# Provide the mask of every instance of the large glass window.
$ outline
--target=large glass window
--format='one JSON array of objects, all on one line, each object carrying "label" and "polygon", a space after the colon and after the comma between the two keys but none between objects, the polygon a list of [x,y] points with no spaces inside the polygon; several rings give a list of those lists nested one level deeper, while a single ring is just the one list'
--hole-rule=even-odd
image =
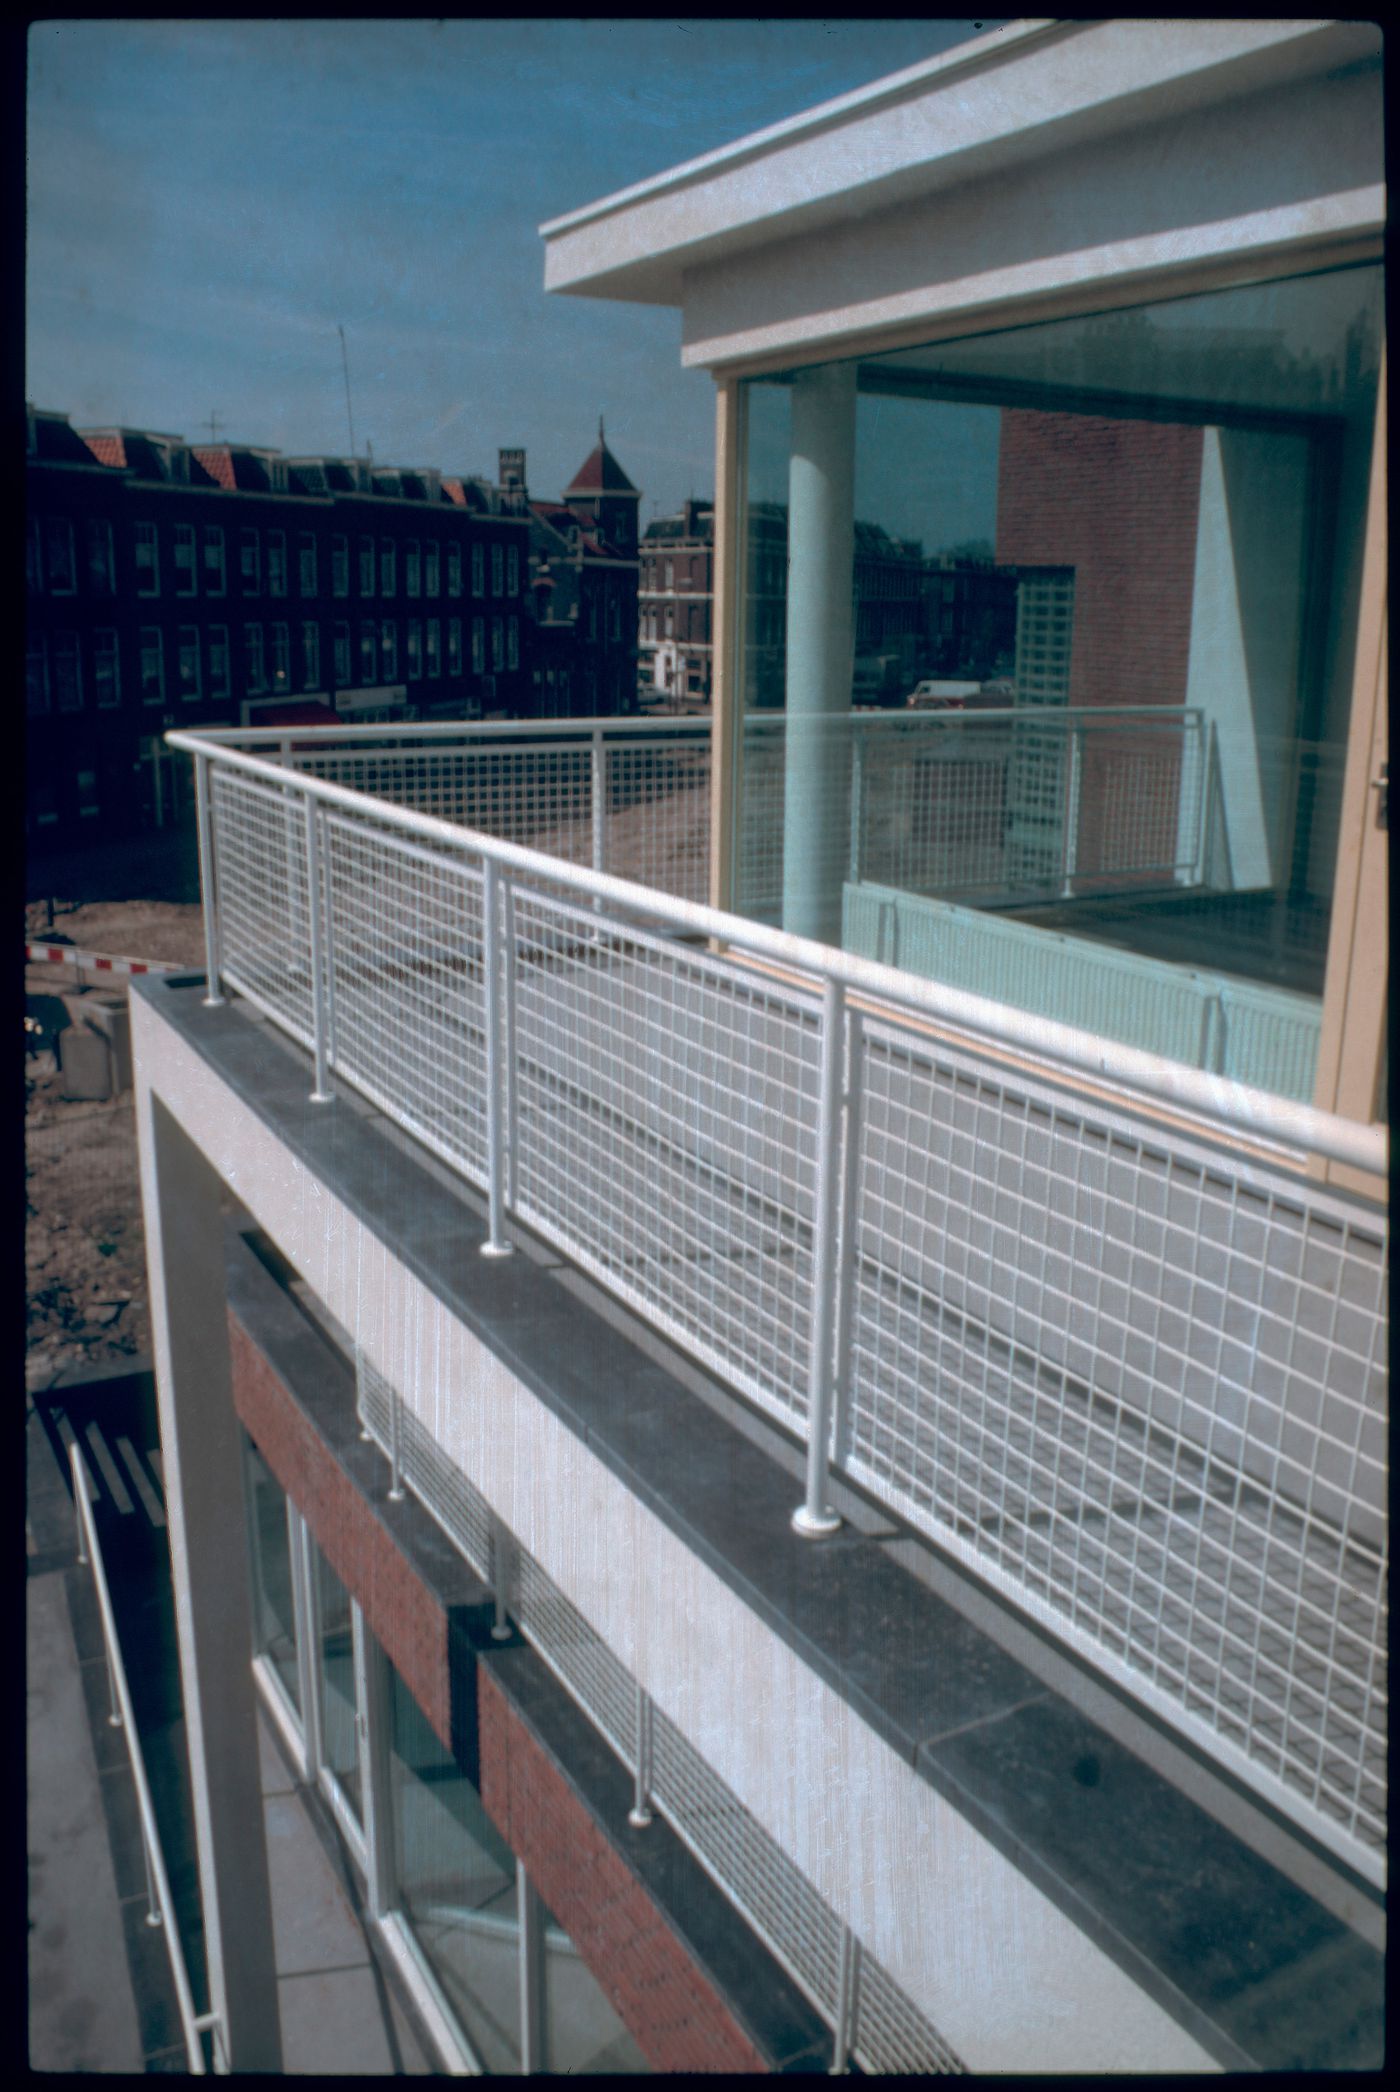
[{"label": "large glass window", "polygon": [[515,1857],[488,1820],[477,1791],[431,1728],[392,1666],[389,1671],[393,1868],[401,1908],[436,1979],[487,2070],[518,2072],[520,2065],[518,1941]]},{"label": "large glass window", "polygon": [[350,1595],[333,1568],[312,1541],[309,1550],[315,1586],[316,1666],[319,1701],[321,1769],[329,1774],[357,1825],[363,1828],[363,1805],[357,1721],[357,1694]]},{"label": "large glass window", "polygon": [[1380,270],[1357,267],[753,379],[743,385],[745,533],[739,639],[743,711],[732,893],[739,912],[1286,1095],[1312,1097],[1330,918],[1381,335]]},{"label": "large glass window", "polygon": [[292,1562],[286,1497],[257,1448],[245,1438],[245,1497],[249,1525],[254,1651],[264,1658],[298,1716],[304,1716],[298,1670]]},{"label": "large glass window", "polygon": [[546,1906],[542,1906],[544,1957],[544,2054],[542,2068],[547,2074],[648,2074],[652,2068],[575,1947]]}]

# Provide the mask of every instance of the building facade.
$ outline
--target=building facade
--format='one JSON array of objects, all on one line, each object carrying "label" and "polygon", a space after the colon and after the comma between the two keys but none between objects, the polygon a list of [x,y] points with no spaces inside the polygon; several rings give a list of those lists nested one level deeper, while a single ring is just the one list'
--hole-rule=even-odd
[{"label": "building facade", "polygon": [[650,703],[666,698],[676,704],[709,702],[712,692],[713,620],[713,505],[691,498],[677,516],[652,520],[643,536],[640,561],[638,642],[640,653],[639,688]]},{"label": "building facade", "polygon": [[[505,819],[444,828],[441,757],[401,762],[394,802],[182,738],[213,772],[207,974],[137,984],[133,1036],[151,1291],[213,2003],[231,2065],[276,2068],[252,1707],[258,1691],[328,1787],[351,1785],[346,1846],[452,2067],[478,2067],[493,2011],[504,2065],[710,2067],[1096,2073],[1379,2067],[1384,2054],[1387,1532],[1383,369],[1379,38],[1365,23],[1020,22],[545,228],[548,288],[679,306],[685,358],[718,378],[712,739],[657,768],[665,721],[543,748],[533,769],[463,749],[462,804],[539,793],[534,852]],[[936,718],[856,706],[856,487],[888,490],[880,526],[970,568],[1005,557],[1016,595],[994,601],[1006,705]],[[571,1943],[610,2011],[589,2051],[541,2023]],[[312,1587],[351,1628],[350,1718],[330,1725]],[[711,908],[685,901],[676,845],[698,802],[709,805]],[[246,1589],[245,1497],[269,1508],[255,1551],[282,1613]],[[262,1301],[224,1239],[232,1188]],[[1114,692],[1126,661],[1163,678],[1136,706]],[[1001,459],[1041,415],[1049,425],[1003,489]],[[1075,255],[1033,232],[1072,221]]]},{"label": "building facade", "polygon": [[524,450],[502,450],[499,465],[501,498],[508,512],[528,516],[530,548],[530,602],[533,624],[535,712],[542,717],[614,717],[637,710],[638,493],[607,446],[600,419],[599,440],[558,502],[529,499]]},{"label": "building facade", "polygon": [[289,698],[321,700],[347,719],[525,716],[533,699],[524,525],[484,482],[341,459],[284,457],[276,452],[121,429],[77,432],[61,414],[30,410],[26,527],[28,822],[34,840],[157,827],[178,811],[185,766],[170,764],[161,735],[176,725],[235,724]]}]

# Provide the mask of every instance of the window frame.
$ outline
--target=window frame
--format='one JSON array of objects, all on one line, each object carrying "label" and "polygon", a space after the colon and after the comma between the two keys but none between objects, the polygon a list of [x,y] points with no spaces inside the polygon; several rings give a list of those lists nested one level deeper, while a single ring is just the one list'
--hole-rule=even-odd
[{"label": "window frame", "polygon": [[[201,633],[198,625],[183,624],[176,627],[176,662],[179,699],[186,703],[196,703],[202,701],[203,691],[201,652]],[[192,656],[193,664],[192,687],[186,687],[185,670],[187,656]]]},{"label": "window frame", "polygon": [[240,527],[239,555],[240,596],[247,599],[256,599],[262,596],[262,534],[259,526],[249,525]]},{"label": "window frame", "polygon": [[182,600],[196,597],[198,593],[198,560],[199,550],[195,525],[178,522],[172,525],[172,565],[174,577],[173,596]]},{"label": "window frame", "polygon": [[135,577],[134,595],[144,600],[155,600],[160,597],[159,546],[159,534],[157,525],[138,518],[133,523],[133,569]]},{"label": "window frame", "polygon": [[[121,709],[120,634],[117,627],[99,626],[92,630],[93,676],[96,710]],[[104,675],[104,667],[111,672]],[[104,690],[112,694],[104,696]]]},{"label": "window frame", "polygon": [[111,520],[104,516],[88,516],[85,520],[85,540],[87,555],[88,592],[104,601],[116,595],[115,552]]},{"label": "window frame", "polygon": [[[76,628],[63,628],[51,632],[53,711],[58,714],[77,714],[85,710],[85,695],[82,668],[82,651],[80,634]],[[65,681],[72,700],[67,702],[65,695]],[[71,672],[65,679],[65,669]]]},{"label": "window frame", "polygon": [[[163,706],[165,702],[165,689],[164,632],[160,626],[143,626],[138,628],[138,669],[143,706]],[[154,690],[148,682],[148,669],[153,660],[155,669]]]},{"label": "window frame", "polygon": [[[204,593],[207,598],[224,599],[227,592],[227,563],[225,533],[222,525],[205,523],[203,527],[201,552],[204,571]],[[217,583],[210,577],[217,574]],[[217,556],[211,560],[211,552]]]},{"label": "window frame", "polygon": [[268,690],[267,667],[267,656],[263,623],[260,619],[244,622],[243,631],[244,669],[244,686],[249,694],[262,694]]},{"label": "window frame", "polygon": [[226,623],[212,623],[205,628],[209,660],[209,697],[213,700],[218,699],[227,700],[231,694],[230,630]]}]

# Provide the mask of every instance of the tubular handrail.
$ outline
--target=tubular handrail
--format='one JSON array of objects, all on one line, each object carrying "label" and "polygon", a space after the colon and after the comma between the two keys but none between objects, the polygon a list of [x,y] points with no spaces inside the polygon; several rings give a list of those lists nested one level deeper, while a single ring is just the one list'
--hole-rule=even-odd
[{"label": "tubular handrail", "polygon": [[208,2074],[200,2033],[211,2030],[217,2044],[221,2027],[218,2013],[197,2014],[183,1950],[123,1661],[96,1526],[92,1515],[90,1477],[81,1449],[75,1441],[69,1450],[79,1534],[79,1561],[90,1560],[97,1594],[114,1708],[112,1722],[124,1728],[133,1780],[136,1788],[148,1882],[149,1924],[163,1926],[191,2074]]},{"label": "tubular handrail", "polygon": [[[710,725],[708,719],[671,716],[658,718],[631,717],[502,721],[383,721],[355,724],[204,728],[174,731],[197,733],[203,746],[277,745],[289,739],[301,742],[344,739],[469,740],[566,738],[588,741],[597,730],[631,737],[657,733],[673,738],[709,739]],[[176,745],[173,732],[165,737],[170,745]]]},{"label": "tubular handrail", "polygon": [[[561,718],[506,721],[384,721],[328,725],[238,726],[172,730],[165,738],[174,747],[176,733],[195,732],[206,747],[275,746],[285,741],[438,740],[557,739],[587,741],[596,733],[633,738],[651,735],[685,740],[710,739],[711,727],[707,717],[662,716]],[[1126,704],[1088,707],[999,707],[947,712],[880,707],[833,716],[832,723],[868,730],[949,728],[974,723],[1047,725],[1135,718],[1171,724],[1204,717],[1201,708]],[[749,713],[743,731],[776,732],[786,725],[785,712]]]},{"label": "tubular handrail", "polygon": [[[180,730],[165,735],[168,746],[348,814],[363,816],[371,806],[376,828],[392,828],[441,847],[468,851],[515,874],[570,890],[616,912],[764,959],[809,978],[815,988],[829,980],[883,1003],[1081,1074],[1087,1074],[1151,1103],[1191,1113],[1229,1132],[1272,1143],[1295,1160],[1318,1156],[1382,1178],[1388,1169],[1388,1129],[1354,1121],[963,990],[955,989],[702,904],[669,896],[649,887],[382,800],[235,749],[214,736],[227,730]],[[313,729],[299,729],[298,739],[326,730]]]}]

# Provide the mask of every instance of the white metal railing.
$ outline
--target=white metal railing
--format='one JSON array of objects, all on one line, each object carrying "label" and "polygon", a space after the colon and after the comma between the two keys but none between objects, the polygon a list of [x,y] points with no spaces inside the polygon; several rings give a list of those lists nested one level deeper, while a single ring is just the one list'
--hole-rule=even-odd
[{"label": "white metal railing", "polygon": [[[961,713],[847,712],[822,723],[849,778],[849,828],[830,839],[835,876],[979,902],[1101,896],[1151,883],[1202,884],[1214,780],[1209,727],[1200,710],[1156,707],[1022,708]],[[220,745],[265,754],[301,771],[687,899],[708,899],[711,731],[706,719],[375,724],[331,729],[221,729],[208,737]],[[747,717],[737,887],[742,912],[775,918],[781,905],[785,715],[756,713]]]},{"label": "white metal railing", "polygon": [[507,1221],[524,1222],[808,1445],[808,1483],[799,1528],[828,1530],[827,1474],[833,1464],[1023,1607],[1375,1880],[1383,1850],[1387,1586],[1385,1341],[1388,1226],[1384,1213],[1307,1175],[1314,1156],[1384,1173],[1385,1133],[397,805],[186,732],[173,736],[196,759],[210,1000],[233,987],[314,1055],[316,1095],[344,1080],[487,1193],[490,1252],[508,1254]]},{"label": "white metal railing", "polygon": [[442,722],[317,729],[309,733],[277,729],[220,729],[208,736],[218,744],[272,757],[293,769],[582,865],[699,902],[709,897],[710,729],[706,719],[513,722]]},{"label": "white metal railing", "polygon": [[216,2068],[221,2056],[221,2026],[218,2014],[196,2012],[136,1722],[120,1648],[102,1554],[92,1511],[93,1487],[81,1449],[76,1442],[68,1446],[78,1530],[78,1563],[91,1564],[101,1619],[110,1695],[109,1724],[124,1731],[139,1812],[147,1890],[147,1924],[163,1927],[190,2073],[206,2075],[207,2065],[201,2034],[210,2032],[215,2046]]}]

